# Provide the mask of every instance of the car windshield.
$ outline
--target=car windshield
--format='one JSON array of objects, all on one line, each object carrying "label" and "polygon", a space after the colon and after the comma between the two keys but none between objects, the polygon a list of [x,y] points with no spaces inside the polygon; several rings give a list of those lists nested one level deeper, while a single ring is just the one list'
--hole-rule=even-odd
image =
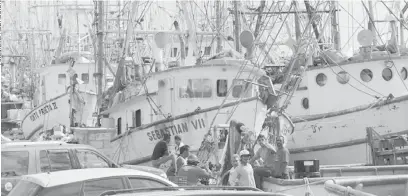
[{"label": "car windshield", "polygon": [[33,196],[37,194],[40,189],[42,189],[43,188],[39,185],[28,181],[22,180],[12,189],[8,196],[20,196],[24,195],[25,196]]},{"label": "car windshield", "polygon": [[6,152],[5,151],[1,152],[1,158],[2,162],[1,167],[1,177],[4,177],[19,176],[28,174],[29,158],[29,152],[27,151],[10,151]]}]

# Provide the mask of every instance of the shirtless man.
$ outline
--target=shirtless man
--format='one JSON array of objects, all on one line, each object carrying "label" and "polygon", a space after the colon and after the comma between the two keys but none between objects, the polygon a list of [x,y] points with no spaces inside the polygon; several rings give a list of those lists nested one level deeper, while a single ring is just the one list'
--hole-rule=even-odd
[{"label": "shirtless man", "polygon": [[256,153],[254,157],[253,157],[250,162],[252,164],[256,161],[260,161],[258,160],[262,159],[263,164],[260,164],[260,167],[258,167],[254,168],[254,172],[255,176],[254,176],[256,184],[256,187],[262,190],[263,177],[269,177],[274,175],[274,171],[275,159],[276,151],[273,146],[266,141],[266,137],[264,135],[260,134],[258,137],[258,143],[261,147]]},{"label": "shirtless man", "polygon": [[153,167],[160,168],[160,166],[170,160],[172,160],[172,164],[176,169],[175,173],[176,171],[177,173],[177,167],[175,166],[176,162],[176,158],[177,158],[175,154],[170,154],[168,149],[168,145],[170,142],[170,135],[165,133],[164,135],[163,133],[163,139],[157,143],[153,151],[151,158]]}]

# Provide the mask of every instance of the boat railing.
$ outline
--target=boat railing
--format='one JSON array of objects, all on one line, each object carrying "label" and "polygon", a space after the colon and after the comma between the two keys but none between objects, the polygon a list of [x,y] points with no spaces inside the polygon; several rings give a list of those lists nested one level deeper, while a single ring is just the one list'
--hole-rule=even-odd
[{"label": "boat railing", "polygon": [[405,173],[403,174],[408,174],[408,165],[390,165],[388,166],[362,166],[350,167],[328,168],[321,168],[320,171],[321,177],[333,177],[352,176],[373,175],[377,176],[382,175],[391,175]]},{"label": "boat railing", "polygon": [[[382,189],[386,187],[393,190],[392,192],[396,194],[396,195],[400,195],[399,193],[404,193],[402,195],[408,195],[408,175],[397,175],[395,176],[386,176],[368,177],[364,177],[341,179],[335,179],[329,180],[325,182],[324,186],[326,190],[337,195],[363,196],[375,196],[375,195],[367,192],[376,192],[372,190],[370,191],[367,190],[378,188],[376,189]],[[389,195],[394,195],[393,193]]]}]

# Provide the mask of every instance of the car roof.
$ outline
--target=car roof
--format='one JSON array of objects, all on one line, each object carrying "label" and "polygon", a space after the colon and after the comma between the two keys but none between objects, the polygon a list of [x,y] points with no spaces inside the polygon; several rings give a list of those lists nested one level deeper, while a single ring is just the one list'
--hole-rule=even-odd
[{"label": "car roof", "polygon": [[65,142],[59,141],[40,141],[36,142],[15,142],[3,143],[1,144],[2,152],[4,148],[5,150],[9,149],[28,148],[34,148],[32,147],[39,148],[46,148],[55,147],[74,148],[85,148],[94,149],[92,146],[80,144],[70,144]]},{"label": "car roof", "polygon": [[252,195],[257,196],[257,195],[262,196],[287,196],[289,195],[278,193],[264,192],[259,189],[254,187],[240,186],[215,186],[212,185],[208,186],[188,186],[166,187],[142,188],[130,189],[116,190],[106,191],[99,196],[135,196],[139,195],[156,196],[162,195],[179,196],[217,195],[223,195],[227,196],[228,195],[233,196],[237,195],[246,196]]},{"label": "car roof", "polygon": [[[163,181],[163,178],[154,174],[149,173],[137,170],[121,168],[90,168],[88,169],[80,169],[68,170],[52,172],[36,174],[23,176],[21,180],[32,182],[39,185],[43,187],[51,187],[66,184],[101,178],[119,176],[141,176],[148,177],[156,179]],[[168,181],[169,184],[176,186],[175,184]]]},{"label": "car roof", "polygon": [[207,196],[218,195],[223,196],[221,195],[230,196],[234,195],[239,196],[289,196],[291,195],[277,193],[258,191],[245,191],[223,190],[183,190],[181,191],[147,191],[145,192],[131,193],[115,194],[115,196],[160,196],[164,195],[171,196]]}]

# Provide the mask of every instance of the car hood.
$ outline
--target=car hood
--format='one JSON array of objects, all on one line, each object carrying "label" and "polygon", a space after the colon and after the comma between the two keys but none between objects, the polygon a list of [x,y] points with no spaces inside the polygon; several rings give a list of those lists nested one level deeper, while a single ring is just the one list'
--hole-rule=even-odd
[{"label": "car hood", "polygon": [[167,179],[166,173],[163,170],[156,168],[148,166],[134,165],[132,165],[122,164],[121,167],[129,169],[131,169],[147,172],[160,176]]}]

